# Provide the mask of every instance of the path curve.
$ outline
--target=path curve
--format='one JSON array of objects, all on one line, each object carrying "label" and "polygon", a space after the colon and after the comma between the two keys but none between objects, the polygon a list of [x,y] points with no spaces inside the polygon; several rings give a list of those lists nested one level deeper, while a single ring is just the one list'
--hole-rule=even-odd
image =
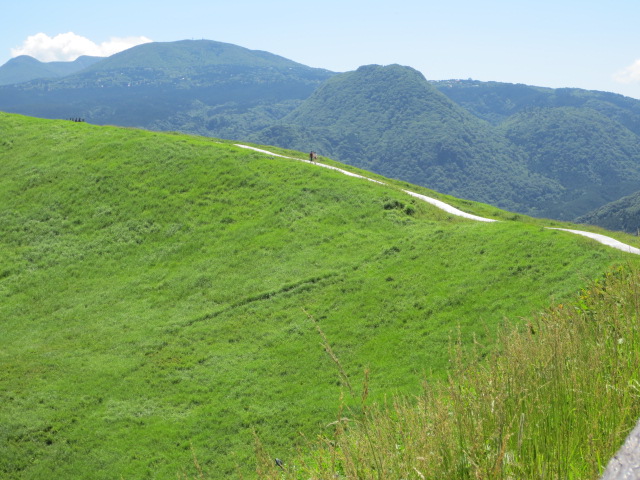
[{"label": "path curve", "polygon": [[[563,231],[587,237],[607,246],[629,253],[640,255],[640,249],[636,248],[607,236],[590,232],[562,228],[544,227],[549,229]],[[407,190],[402,190],[406,193],[414,197],[429,203],[451,214],[478,221],[485,222],[497,222],[498,220],[477,216],[460,210],[452,206],[434,198],[421,194]],[[387,185],[386,183],[336,167],[312,161],[313,165],[337,171],[349,176],[360,178],[383,185]],[[291,157],[278,154],[265,150],[241,144],[235,144],[235,146],[266,154],[272,156],[306,162],[308,162],[299,158]]]},{"label": "path curve", "polygon": [[620,250],[626,252],[635,254],[640,255],[640,249],[631,246],[623,243],[610,237],[604,235],[591,232],[570,229],[549,227],[544,227],[553,230],[559,230],[568,232],[580,235],[591,238],[603,244]]}]

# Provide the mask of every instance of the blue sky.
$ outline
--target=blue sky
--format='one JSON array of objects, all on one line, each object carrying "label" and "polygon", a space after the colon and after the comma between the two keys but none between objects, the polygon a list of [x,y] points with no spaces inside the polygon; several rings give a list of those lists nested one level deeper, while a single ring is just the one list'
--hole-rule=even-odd
[{"label": "blue sky", "polygon": [[640,1],[636,0],[520,0],[438,0],[346,0],[298,1],[282,0],[171,0],[137,1],[110,0],[106,2],[21,0],[3,5],[3,26],[0,32],[0,65],[19,53],[28,53],[42,60],[61,59],[64,46],[68,54],[106,52],[144,40],[169,41],[201,38],[231,43],[252,49],[265,50],[307,65],[337,71],[349,71],[366,64],[400,64],[417,68],[429,79],[467,78],[554,87],[574,87],[615,92],[640,99]]}]

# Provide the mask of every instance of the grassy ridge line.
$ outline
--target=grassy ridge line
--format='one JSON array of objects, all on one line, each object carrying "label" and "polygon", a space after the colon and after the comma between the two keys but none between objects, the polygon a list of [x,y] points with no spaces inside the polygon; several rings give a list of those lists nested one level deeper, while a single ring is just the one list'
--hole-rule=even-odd
[{"label": "grassy ridge line", "polygon": [[[491,351],[497,326],[507,318],[515,322],[555,301],[562,301],[626,256],[620,252],[544,229],[530,219],[488,225],[464,221],[400,192],[404,183],[389,181],[390,189],[298,162],[271,161],[262,155],[209,139],[0,114],[0,429],[0,473],[7,478],[110,478],[173,477],[178,472],[193,473],[192,456],[195,452],[203,469],[214,478],[246,476],[253,470],[253,431],[268,449],[287,459],[300,442],[299,432],[310,434],[333,420],[340,403],[341,382],[303,308],[318,321],[353,385],[361,384],[367,367],[372,400],[379,401],[392,392],[417,393],[424,378],[444,378],[449,367],[447,351],[453,334],[469,344],[475,336]],[[493,210],[507,220],[511,214],[473,203],[473,208]]]},{"label": "grassy ridge line", "polygon": [[[408,190],[403,190],[405,193],[436,206],[441,209],[451,214],[478,221],[485,222],[494,222],[498,220],[475,215],[465,212],[437,199]],[[585,236],[605,245],[633,254],[640,254],[640,249],[626,244],[604,235],[591,232],[562,228],[556,228],[548,227],[556,230],[560,230],[580,235]],[[385,183],[380,181],[339,168],[324,164],[319,163],[316,165],[326,168],[334,169],[344,174],[386,185]],[[301,159],[278,154],[262,149],[240,144],[234,144],[237,146],[243,148],[251,149],[258,152],[273,156],[297,160]]]},{"label": "grassy ridge line", "polygon": [[[366,179],[370,179],[398,189],[416,192],[427,197],[451,206],[465,213],[471,214],[483,218],[507,221],[515,221],[552,228],[557,227],[574,230],[584,231],[610,237],[626,245],[638,245],[634,249],[640,246],[640,238],[635,235],[631,235],[621,231],[610,231],[595,225],[583,224],[573,224],[569,222],[544,218],[532,217],[503,210],[491,205],[452,196],[399,180],[388,178],[350,165],[342,164],[325,157],[320,157],[323,163],[320,165],[330,165],[337,166],[339,170],[352,174],[359,175]],[[300,153],[290,150],[269,145],[269,150],[265,150],[265,146],[245,143],[245,148],[257,149],[272,155],[297,160],[304,161],[301,157],[291,156]],[[237,145],[237,143],[225,141]]]}]

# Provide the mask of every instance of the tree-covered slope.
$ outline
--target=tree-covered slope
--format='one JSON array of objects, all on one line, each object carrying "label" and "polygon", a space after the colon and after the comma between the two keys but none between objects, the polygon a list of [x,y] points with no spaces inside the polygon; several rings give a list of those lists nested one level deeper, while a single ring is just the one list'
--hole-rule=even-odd
[{"label": "tree-covered slope", "polygon": [[441,92],[473,114],[496,125],[527,159],[528,168],[560,184],[563,188],[555,195],[543,200],[531,199],[531,214],[563,219],[574,218],[638,190],[640,166],[640,101],[612,93],[565,88],[556,89],[492,82],[464,81],[431,82]]},{"label": "tree-covered slope", "polygon": [[563,187],[558,195],[545,201],[538,200],[535,205],[540,213],[553,218],[569,220],[640,189],[640,138],[622,125],[591,108],[558,107],[536,109],[514,115],[504,122],[501,127],[507,139],[520,148],[527,161],[527,167],[531,172],[552,179]]},{"label": "tree-covered slope", "polygon": [[559,189],[559,184],[527,170],[525,157],[510,145],[502,135],[487,123],[474,117],[431,86],[420,73],[411,68],[394,65],[384,67],[373,65],[330,78],[311,97],[283,120],[282,124],[269,128],[254,138],[263,142],[300,149],[317,149],[345,162],[391,177],[426,186],[446,193],[523,211],[531,197],[547,198]]},{"label": "tree-covered slope", "polygon": [[[334,420],[344,384],[360,385],[368,368],[371,399],[382,400],[388,392],[417,392],[424,377],[439,378],[446,372],[450,338],[459,336],[464,345],[475,337],[489,351],[496,325],[508,319],[515,321],[573,293],[627,255],[584,238],[508,219],[518,217],[487,206],[464,202],[464,208],[504,220],[489,225],[453,217],[400,191],[408,185],[384,186],[317,167],[308,162],[276,158],[210,139],[0,114],[0,327],[0,476],[11,479],[86,478],[90,479],[195,476],[194,454],[201,469],[212,478],[251,477],[255,431],[265,448],[285,458],[296,448],[300,433],[313,434]],[[341,363],[346,379],[326,352],[327,342]]]},{"label": "tree-covered slope", "polygon": [[562,88],[554,89],[527,85],[496,82],[484,82],[469,80],[447,80],[430,82],[439,90],[458,104],[479,117],[487,120],[494,124],[498,124],[515,114],[521,113],[540,108],[556,108],[565,107],[586,108],[594,110],[623,125],[636,134],[640,134],[640,100],[612,93],[571,88]]},{"label": "tree-covered slope", "polygon": [[636,192],[618,200],[602,206],[587,214],[576,219],[577,223],[582,223],[600,226],[600,227],[615,231],[623,231],[628,233],[637,235],[640,231],[640,192]]}]

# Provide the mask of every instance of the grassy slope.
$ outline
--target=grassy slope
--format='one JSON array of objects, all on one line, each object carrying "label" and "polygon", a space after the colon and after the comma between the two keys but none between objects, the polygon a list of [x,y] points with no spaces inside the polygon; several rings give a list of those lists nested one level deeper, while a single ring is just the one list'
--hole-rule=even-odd
[{"label": "grassy slope", "polygon": [[304,309],[318,321],[353,383],[360,384],[365,366],[371,369],[370,390],[374,400],[392,392],[416,393],[423,375],[444,376],[449,338],[460,329],[464,342],[474,334],[489,345],[495,328],[505,317],[514,320],[569,296],[626,255],[582,238],[520,222],[483,224],[453,218],[396,190],[290,160],[275,159],[208,139],[0,115],[0,406],[0,472],[7,478],[115,478],[174,477],[177,472],[190,473],[193,452],[208,475],[219,478],[252,470],[253,430],[269,450],[284,455],[296,445],[298,431],[310,433],[334,419],[341,389],[340,379]]},{"label": "grassy slope", "polygon": [[457,345],[452,350],[453,367],[449,382],[426,382],[423,391],[411,397],[395,396],[383,404],[368,405],[364,395],[365,414],[342,411],[335,422],[323,429],[320,436],[278,468],[266,448],[257,448],[258,478],[265,479],[375,478],[382,479],[414,478],[429,479],[599,479],[605,467],[635,425],[640,414],[640,333],[637,320],[640,313],[640,269],[626,265],[613,270],[587,288],[571,303],[559,304],[530,320],[526,329],[507,324],[500,333],[499,348],[487,357],[480,351]]}]

